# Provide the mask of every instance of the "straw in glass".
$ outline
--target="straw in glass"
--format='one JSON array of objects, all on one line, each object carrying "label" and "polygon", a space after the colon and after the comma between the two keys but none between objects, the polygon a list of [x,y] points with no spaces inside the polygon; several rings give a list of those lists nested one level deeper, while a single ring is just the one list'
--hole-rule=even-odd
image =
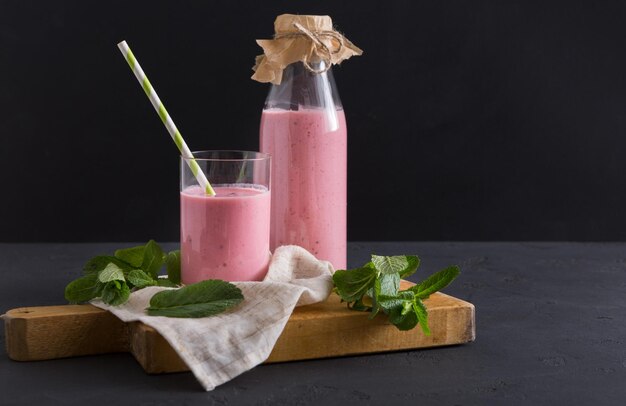
[{"label": "straw in glass", "polygon": [[146,94],[157,112],[172,138],[196,179],[207,195],[214,196],[216,193],[196,161],[180,133],[151,84],[125,40],[117,44],[119,48]]}]

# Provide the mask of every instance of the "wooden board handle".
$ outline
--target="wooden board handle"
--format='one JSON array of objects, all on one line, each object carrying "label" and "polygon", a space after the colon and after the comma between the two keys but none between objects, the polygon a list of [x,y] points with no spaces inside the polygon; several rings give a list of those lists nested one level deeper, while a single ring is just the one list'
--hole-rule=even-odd
[{"label": "wooden board handle", "polygon": [[19,361],[43,360],[88,355],[121,352],[129,352],[129,332],[128,325],[109,312],[90,305],[66,305],[64,306],[25,307],[11,310],[4,315],[7,353],[11,359]]}]

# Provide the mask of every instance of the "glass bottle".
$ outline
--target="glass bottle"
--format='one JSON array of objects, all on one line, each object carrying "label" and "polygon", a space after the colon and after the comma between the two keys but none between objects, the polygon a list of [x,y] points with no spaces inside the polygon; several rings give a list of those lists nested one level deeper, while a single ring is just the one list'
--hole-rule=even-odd
[{"label": "glass bottle", "polygon": [[331,70],[326,68],[324,60],[306,65],[302,62],[293,63],[286,67],[280,84],[271,86],[262,114],[260,130],[260,150],[272,155],[272,181],[270,243],[272,250],[279,246],[292,244],[302,246],[320,259],[330,261],[336,269],[346,269],[347,183],[347,133],[345,116]]}]

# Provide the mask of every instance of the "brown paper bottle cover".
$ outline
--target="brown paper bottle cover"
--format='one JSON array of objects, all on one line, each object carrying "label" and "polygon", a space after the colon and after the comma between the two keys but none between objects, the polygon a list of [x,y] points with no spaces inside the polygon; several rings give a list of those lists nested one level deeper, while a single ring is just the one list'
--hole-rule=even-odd
[{"label": "brown paper bottle cover", "polygon": [[333,29],[332,19],[328,16],[298,15],[284,14],[277,17],[274,24],[275,30],[274,40],[257,40],[258,45],[263,48],[264,54],[257,56],[252,79],[261,82],[270,82],[277,85],[281,83],[283,70],[290,64],[301,61],[309,71],[316,73],[326,72],[333,64],[338,64],[354,55],[360,56],[363,52],[340,33]]}]

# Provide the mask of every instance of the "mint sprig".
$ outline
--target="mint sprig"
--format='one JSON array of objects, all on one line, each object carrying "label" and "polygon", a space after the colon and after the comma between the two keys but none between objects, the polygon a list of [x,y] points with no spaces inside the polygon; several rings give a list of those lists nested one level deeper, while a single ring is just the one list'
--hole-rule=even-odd
[{"label": "mint sprig", "polygon": [[[98,297],[107,304],[117,306],[127,302],[132,291],[149,286],[179,287],[181,280],[180,272],[181,266],[179,249],[165,253],[155,241],[151,240],[145,245],[116,250],[113,256],[101,255],[89,259],[83,269],[85,275],[69,283],[65,289],[65,298],[71,303],[82,303]],[[158,316],[194,318],[214,315],[238,304],[244,299],[241,290],[231,283],[219,280],[208,280],[173,290],[160,291],[151,297],[150,306],[146,310],[149,315]],[[164,264],[168,278],[158,277]]]},{"label": "mint sprig", "polygon": [[[150,240],[147,244],[139,246],[115,250],[114,256],[104,255],[94,257],[87,261],[83,268],[84,276],[73,281],[65,287],[65,298],[71,303],[81,303],[99,297],[106,303],[112,305],[119,305],[125,303],[128,299],[132,290],[136,290],[148,286],[161,286],[176,287],[180,282],[180,251],[172,251],[166,254],[154,240]],[[169,279],[159,278],[159,274],[165,263]]]},{"label": "mint sprig", "polygon": [[399,290],[400,280],[415,273],[421,263],[417,256],[384,256],[372,255],[371,261],[362,267],[350,270],[337,270],[333,276],[335,291],[351,310],[371,311],[370,319],[374,317],[380,312],[386,314],[390,323],[394,324],[399,330],[411,330],[419,324],[424,334],[429,335],[428,316],[427,308],[422,300],[427,298],[432,294],[446,287],[459,275],[460,271],[457,266],[451,266],[430,276],[423,281],[405,290]]}]

